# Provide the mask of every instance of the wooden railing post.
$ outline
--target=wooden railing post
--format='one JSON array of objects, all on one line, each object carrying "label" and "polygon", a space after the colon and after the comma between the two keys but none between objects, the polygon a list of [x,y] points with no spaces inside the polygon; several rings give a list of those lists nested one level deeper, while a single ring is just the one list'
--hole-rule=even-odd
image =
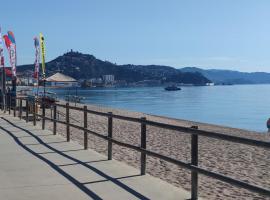
[{"label": "wooden railing post", "polygon": [[44,131],[45,127],[45,101],[43,96],[42,103],[42,128]]},{"label": "wooden railing post", "polygon": [[57,124],[56,126],[57,121],[56,123],[57,108],[55,104],[53,107],[53,120],[54,118],[53,125],[53,134],[56,135],[56,128]]},{"label": "wooden railing post", "polygon": [[37,108],[36,103],[36,99],[34,99],[33,104],[33,125],[36,126],[36,116]]},{"label": "wooden railing post", "polygon": [[4,111],[4,96],[2,92],[1,99],[2,102],[1,103],[1,110]]},{"label": "wooden railing post", "polygon": [[7,96],[5,92],[4,96],[3,100],[4,98],[4,113],[6,113],[7,105]]},{"label": "wooden railing post", "polygon": [[7,109],[7,94],[5,92],[4,99],[5,99],[4,106],[4,113],[6,113]]},{"label": "wooden railing post", "polygon": [[29,120],[29,102],[27,98],[26,100],[26,121],[28,124]]},{"label": "wooden railing post", "polygon": [[21,121],[22,118],[22,99],[20,97],[19,102],[19,117]]},{"label": "wooden railing post", "polygon": [[50,105],[50,121],[54,120],[53,119],[53,109]]},{"label": "wooden railing post", "polygon": [[9,108],[8,107],[9,110],[9,116],[11,113],[11,94],[9,94],[8,96],[9,102],[8,100]]},{"label": "wooden railing post", "polygon": [[[84,127],[86,130],[88,126],[87,121],[87,106],[84,106]],[[88,135],[87,131],[84,131],[84,149],[87,149],[88,147]]]},{"label": "wooden railing post", "polygon": [[14,96],[14,105],[13,110],[14,112],[13,113],[15,118],[16,116],[16,96]]},{"label": "wooden railing post", "polygon": [[16,112],[18,113],[18,118],[20,114],[20,107],[19,102],[19,98],[16,98],[16,110],[17,108]]},{"label": "wooden railing post", "polygon": [[71,141],[70,140],[70,133],[69,118],[69,103],[66,103],[66,128],[67,142]]},{"label": "wooden railing post", "polygon": [[[142,120],[141,125],[141,147],[142,149],[146,149],[146,124],[143,122],[147,120],[145,119],[147,118],[143,117],[140,119]],[[143,152],[141,152],[141,175],[145,175],[146,173],[146,154]]]},{"label": "wooden railing post", "polygon": [[[196,134],[192,134],[191,137],[191,165],[196,166],[198,166],[198,135]],[[192,171],[191,174],[191,200],[197,200],[198,198],[198,173],[196,171]],[[197,129],[199,128],[195,126],[191,128]]]},{"label": "wooden railing post", "polygon": [[1,110],[4,111],[4,96],[3,93],[1,99],[2,97],[1,101],[2,100],[1,106]]},{"label": "wooden railing post", "polygon": [[[107,113],[109,114],[108,119],[108,138],[111,139],[112,139],[113,129],[113,123],[112,112]],[[108,160],[112,160],[112,141],[110,140],[108,140]]]}]

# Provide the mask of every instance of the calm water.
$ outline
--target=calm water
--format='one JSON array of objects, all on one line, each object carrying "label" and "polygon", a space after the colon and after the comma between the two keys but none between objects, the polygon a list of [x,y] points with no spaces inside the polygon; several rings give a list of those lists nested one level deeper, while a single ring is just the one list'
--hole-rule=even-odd
[{"label": "calm water", "polygon": [[[78,90],[78,95],[86,97],[85,98],[84,102],[93,104],[102,105],[109,107],[119,108],[153,114],[176,118],[222,125],[258,131],[266,131],[266,121],[270,116],[270,104],[269,100],[270,94],[270,85],[235,85],[233,86],[194,87],[182,87],[182,91],[175,91],[169,92],[159,87],[135,88],[119,88]],[[50,91],[54,91],[62,98],[69,93],[67,89],[55,89]],[[75,90],[70,90],[70,94],[75,94]]]}]

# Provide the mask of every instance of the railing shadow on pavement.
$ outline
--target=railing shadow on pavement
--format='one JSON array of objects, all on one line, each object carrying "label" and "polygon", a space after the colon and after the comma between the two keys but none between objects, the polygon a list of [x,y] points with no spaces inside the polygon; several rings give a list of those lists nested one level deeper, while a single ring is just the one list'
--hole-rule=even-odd
[{"label": "railing shadow on pavement", "polygon": [[[23,118],[23,110],[26,110],[25,117],[26,122],[29,122],[29,117],[32,117],[34,127],[38,118],[41,120],[42,129],[45,129],[46,120],[53,122],[53,134],[57,135],[57,123],[66,126],[66,138],[68,143],[70,140],[70,128],[74,128],[83,132],[84,149],[88,149],[88,135],[96,136],[108,142],[107,149],[108,160],[112,160],[112,148],[113,144],[134,150],[141,154],[141,167],[141,175],[146,175],[146,164],[147,156],[157,158],[191,171],[191,200],[198,200],[199,188],[199,174],[236,186],[265,196],[270,197],[270,189],[259,185],[224,174],[200,166],[199,159],[199,141],[201,137],[211,138],[229,142],[248,145],[263,148],[270,149],[270,142],[263,141],[230,135],[225,133],[220,133],[212,131],[203,130],[196,126],[188,127],[175,125],[149,120],[144,117],[138,118],[115,114],[111,112],[107,113],[88,109],[86,105],[82,107],[70,106],[69,103],[63,104],[57,103],[47,104],[43,99],[36,99],[29,101],[28,98],[17,97],[9,98],[8,105],[2,105],[2,111],[8,109],[8,114],[21,119]],[[181,134],[186,134],[191,136],[190,138],[191,150],[190,152],[191,162],[182,161],[159,153],[147,148],[147,126],[152,126],[178,132]],[[137,123],[141,125],[141,145],[133,145],[119,140],[113,137],[113,119],[128,121]],[[92,130],[88,129],[88,114],[105,117],[108,121],[107,129],[107,133],[103,134],[98,133]],[[71,123],[70,110],[80,111],[83,116],[83,124],[79,125]],[[57,119],[58,108],[65,109],[65,122]],[[51,109],[51,117],[46,117],[46,109],[48,105]],[[25,101],[26,109],[23,108],[23,101]],[[38,112],[38,106],[40,106],[41,113]],[[15,102],[14,106],[9,102]],[[14,113],[10,113],[12,109]],[[31,111],[32,116],[29,115]]]},{"label": "railing shadow on pavement", "polygon": [[[58,150],[55,148],[46,143],[40,138],[34,134],[30,131],[24,128],[22,128],[9,120],[3,117],[1,117],[2,120],[26,133],[30,136],[34,138],[41,144],[59,155],[60,155],[80,165],[85,167],[104,178],[107,181],[109,181],[120,187],[126,191],[133,195],[139,199],[144,200],[148,200],[150,199],[142,194],[141,194],[125,184],[121,182],[116,178],[110,176],[91,165],[86,162],[84,162],[64,153],[63,151]],[[85,186],[85,184],[81,183],[69,174],[60,168],[59,166],[48,159],[37,153],[25,145],[10,131],[3,126],[0,126],[0,129],[9,134],[14,140],[17,144],[30,153],[41,160],[45,162],[56,171],[60,174],[66,178],[84,192],[90,197],[94,199],[100,200],[103,198],[101,198],[96,194]],[[137,174],[133,176],[138,176]],[[91,183],[86,183],[89,184]]]}]

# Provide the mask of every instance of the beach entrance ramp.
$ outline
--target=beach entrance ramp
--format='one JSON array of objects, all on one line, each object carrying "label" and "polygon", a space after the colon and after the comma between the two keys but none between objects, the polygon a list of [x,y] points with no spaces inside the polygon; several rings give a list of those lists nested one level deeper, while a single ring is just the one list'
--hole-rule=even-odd
[{"label": "beach entrance ramp", "polygon": [[46,200],[50,199],[57,200],[68,200],[105,199],[114,200],[141,199],[145,200],[150,199],[159,199],[166,200],[175,199],[179,200],[189,199],[191,195],[187,191],[173,186],[161,180],[148,175],[140,176],[140,171],[123,163],[113,160],[109,160],[104,156],[91,150],[84,150],[84,147],[72,141],[66,143],[66,139],[47,130],[43,130],[38,126],[33,126],[32,124],[5,114],[0,114],[0,199],[11,200],[27,200],[32,199],[39,200]]}]

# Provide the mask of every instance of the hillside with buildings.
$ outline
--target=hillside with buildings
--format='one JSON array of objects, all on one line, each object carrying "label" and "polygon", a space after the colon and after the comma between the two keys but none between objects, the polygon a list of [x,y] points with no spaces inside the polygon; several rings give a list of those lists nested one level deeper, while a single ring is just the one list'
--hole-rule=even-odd
[{"label": "hillside with buildings", "polygon": [[[155,65],[118,65],[107,61],[103,61],[94,57],[93,55],[84,54],[77,52],[69,51],[71,52],[66,53],[47,63],[46,64],[46,75],[47,77],[59,72],[74,78],[80,81],[80,82],[84,82],[86,86],[90,83],[94,82],[98,84],[102,82],[109,84],[113,82],[121,84],[129,84],[144,83],[148,84],[149,83],[154,85],[166,83],[177,83],[199,85],[204,85],[209,82],[211,82],[200,73],[196,72],[182,72],[172,67]],[[22,74],[22,76],[30,76],[33,70],[33,65],[21,65],[23,66],[18,66],[17,71]]]}]

